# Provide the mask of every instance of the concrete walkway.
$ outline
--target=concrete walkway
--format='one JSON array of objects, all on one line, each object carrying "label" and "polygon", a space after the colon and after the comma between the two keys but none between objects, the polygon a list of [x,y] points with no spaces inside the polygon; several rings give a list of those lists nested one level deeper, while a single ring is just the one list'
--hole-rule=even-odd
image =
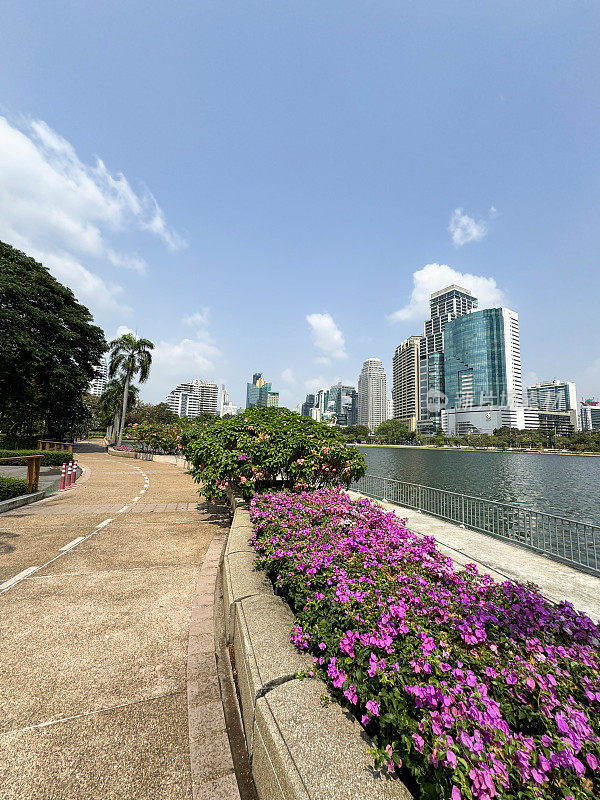
[{"label": "concrete walkway", "polygon": [[[174,466],[121,459],[107,455],[97,444],[78,447],[78,460],[87,468],[76,488],[43,501],[0,515],[0,762],[0,794],[3,800],[151,800],[238,798],[216,676],[212,618],[212,595],[220,550],[229,524],[228,518],[200,502],[191,478]],[[194,666],[194,682],[188,703],[190,658]],[[192,753],[203,762],[190,766],[190,736]]]},{"label": "concrete walkway", "polygon": [[[524,583],[531,582],[537,584],[545,597],[554,602],[567,601],[572,603],[576,609],[584,612],[596,622],[600,620],[600,579],[520,547],[414,510],[382,501],[376,501],[384,508],[407,520],[406,528],[420,535],[434,537],[440,551],[451,557],[457,567],[462,567],[467,563],[476,563],[481,570],[488,573],[499,582],[510,579]],[[355,492],[349,492],[350,496],[356,498],[365,496]]]}]

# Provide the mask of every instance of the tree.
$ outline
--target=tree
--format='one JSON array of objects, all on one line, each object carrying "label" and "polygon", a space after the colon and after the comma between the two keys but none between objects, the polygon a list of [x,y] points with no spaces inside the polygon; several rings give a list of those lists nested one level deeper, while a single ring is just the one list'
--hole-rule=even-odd
[{"label": "tree", "polygon": [[133,376],[138,375],[140,383],[144,383],[148,377],[152,360],[151,351],[154,347],[153,343],[147,339],[138,337],[132,333],[127,333],[110,342],[110,364],[109,373],[112,378],[119,372],[125,377],[122,408],[117,440],[119,446],[122,442],[122,438],[125,425],[127,410],[129,385]]},{"label": "tree", "polygon": [[138,403],[128,412],[127,419],[127,425],[146,423],[170,424],[176,421],[178,417],[170,408],[167,403],[162,402],[156,405],[142,403]]},{"label": "tree", "polygon": [[106,342],[102,330],[93,324],[92,316],[88,309],[77,301],[71,290],[56,281],[43,265],[7,244],[0,242],[0,427],[10,433],[39,433],[58,438],[74,435],[85,423],[88,413],[83,401],[83,395],[95,373],[95,368],[106,349]]},{"label": "tree", "polygon": [[[123,401],[123,396],[125,384],[125,375],[117,379],[113,379],[108,382],[105,390],[100,398],[100,408],[103,424],[108,426],[112,423],[114,435],[118,433],[119,420],[120,420]],[[134,384],[130,384],[128,388],[128,404],[135,404],[137,401],[139,390]]]},{"label": "tree", "polygon": [[362,441],[368,439],[370,435],[370,431],[368,427],[364,425],[353,425],[345,428],[340,428],[341,431],[346,438],[350,441]]},{"label": "tree", "polygon": [[411,432],[406,424],[397,419],[390,419],[383,422],[375,429],[375,434],[380,441],[385,441],[389,443],[402,443],[414,440],[415,434]]}]

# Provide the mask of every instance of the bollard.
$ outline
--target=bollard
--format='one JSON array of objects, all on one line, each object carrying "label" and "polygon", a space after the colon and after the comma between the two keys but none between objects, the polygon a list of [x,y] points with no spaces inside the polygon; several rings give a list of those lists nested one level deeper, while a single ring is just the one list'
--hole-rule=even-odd
[{"label": "bollard", "polygon": [[72,481],[72,462],[67,462],[66,484],[66,489],[70,488]]},{"label": "bollard", "polygon": [[64,491],[66,487],[66,482],[67,464],[63,463],[61,471],[61,476],[60,487],[59,491]]},{"label": "bollard", "polygon": [[76,459],[73,463],[72,474],[72,484],[76,484],[75,483],[77,479],[77,475],[76,474],[78,465]]}]

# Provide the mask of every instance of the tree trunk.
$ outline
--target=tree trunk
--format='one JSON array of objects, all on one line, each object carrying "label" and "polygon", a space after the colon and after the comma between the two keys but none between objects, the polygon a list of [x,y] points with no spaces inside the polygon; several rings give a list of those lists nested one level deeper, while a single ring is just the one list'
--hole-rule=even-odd
[{"label": "tree trunk", "polygon": [[111,437],[114,443],[116,443],[116,439],[118,434],[118,428],[120,416],[120,408],[118,405],[115,409],[112,428]]},{"label": "tree trunk", "polygon": [[126,377],[124,388],[123,400],[122,407],[122,412],[121,421],[118,434],[118,446],[122,445],[122,439],[125,425],[128,401],[128,395],[131,376],[130,372],[128,370]]}]

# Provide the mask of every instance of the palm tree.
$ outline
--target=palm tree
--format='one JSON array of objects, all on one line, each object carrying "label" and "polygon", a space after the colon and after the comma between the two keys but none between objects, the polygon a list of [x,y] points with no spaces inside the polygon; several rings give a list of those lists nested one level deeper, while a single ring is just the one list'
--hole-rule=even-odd
[{"label": "palm tree", "polygon": [[[111,419],[113,419],[113,432],[116,436],[121,415],[125,382],[125,376],[110,380],[101,396],[99,405],[104,424],[108,425]],[[128,406],[136,403],[138,398],[139,390],[137,386],[130,384],[128,391]]]},{"label": "palm tree", "polygon": [[146,382],[149,374],[152,358],[151,351],[154,347],[153,343],[147,339],[138,337],[132,333],[127,333],[109,343],[110,359],[109,376],[114,377],[119,371],[124,376],[125,380],[123,391],[123,398],[121,414],[121,421],[119,427],[117,445],[121,445],[127,410],[129,385],[132,377],[138,373],[140,383]]}]

